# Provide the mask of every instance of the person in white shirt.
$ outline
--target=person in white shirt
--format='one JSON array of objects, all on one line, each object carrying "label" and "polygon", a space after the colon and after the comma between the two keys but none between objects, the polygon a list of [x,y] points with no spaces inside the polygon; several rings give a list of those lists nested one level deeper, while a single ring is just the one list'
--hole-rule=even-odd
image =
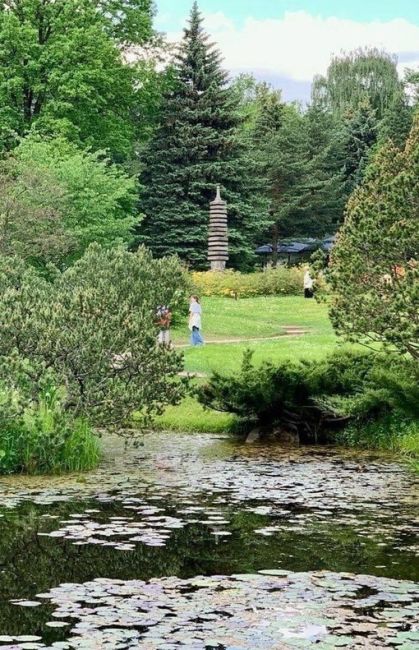
[{"label": "person in white shirt", "polygon": [[307,298],[312,298],[314,294],[313,288],[314,282],[310,274],[308,268],[305,272],[304,277],[304,297]]},{"label": "person in white shirt", "polygon": [[195,295],[193,295],[190,300],[189,315],[189,328],[191,332],[191,343],[193,346],[202,345],[204,341],[201,335],[201,322],[202,308],[200,304],[199,297]]}]

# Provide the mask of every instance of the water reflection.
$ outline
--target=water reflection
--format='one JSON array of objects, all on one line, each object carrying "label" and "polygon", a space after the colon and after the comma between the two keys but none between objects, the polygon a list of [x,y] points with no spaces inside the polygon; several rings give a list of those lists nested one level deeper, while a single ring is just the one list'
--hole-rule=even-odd
[{"label": "water reflection", "polygon": [[55,618],[50,600],[36,597],[64,584],[82,585],[99,578],[127,581],[176,576],[180,579],[191,579],[195,576],[227,576],[233,574],[252,574],[265,569],[305,572],[324,570],[408,580],[419,579],[419,567],[414,526],[415,479],[394,463],[364,455],[343,455],[335,450],[284,452],[272,447],[251,449],[223,440],[174,436],[169,439],[149,439],[142,450],[131,450],[129,458],[117,454],[109,473],[109,462],[98,472],[85,478],[23,480],[9,479],[0,481],[0,577],[0,635],[38,635],[46,645],[68,638],[68,628]]}]

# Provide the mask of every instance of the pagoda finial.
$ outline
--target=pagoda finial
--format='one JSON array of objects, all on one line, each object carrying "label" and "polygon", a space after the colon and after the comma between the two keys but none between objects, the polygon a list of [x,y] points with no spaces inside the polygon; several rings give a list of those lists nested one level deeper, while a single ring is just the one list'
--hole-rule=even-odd
[{"label": "pagoda finial", "polygon": [[216,190],[216,195],[214,199],[211,203],[212,204],[223,204],[225,203],[221,196],[221,186],[218,184],[217,183]]}]

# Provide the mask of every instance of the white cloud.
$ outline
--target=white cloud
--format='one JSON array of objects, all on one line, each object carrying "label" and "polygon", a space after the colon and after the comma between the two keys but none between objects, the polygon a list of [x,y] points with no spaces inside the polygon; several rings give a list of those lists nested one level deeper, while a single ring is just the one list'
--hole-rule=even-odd
[{"label": "white cloud", "polygon": [[[299,82],[311,81],[316,73],[325,73],[332,55],[366,46],[383,48],[397,55],[403,55],[403,63],[398,64],[401,72],[404,68],[419,65],[419,26],[400,18],[385,22],[375,21],[366,23],[332,17],[315,16],[303,11],[286,13],[282,19],[259,19],[249,18],[239,27],[222,12],[205,15],[205,27],[224,55],[226,67],[233,72],[239,70],[267,70],[271,75],[286,77]],[[170,39],[179,40],[180,34],[170,34]]]}]

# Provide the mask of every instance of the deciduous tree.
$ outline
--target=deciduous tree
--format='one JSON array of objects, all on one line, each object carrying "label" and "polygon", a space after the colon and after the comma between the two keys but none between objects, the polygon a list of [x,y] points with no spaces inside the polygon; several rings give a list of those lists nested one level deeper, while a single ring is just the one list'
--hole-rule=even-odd
[{"label": "deciduous tree", "polygon": [[141,90],[135,66],[126,64],[123,55],[123,47],[130,42],[143,42],[151,36],[151,0],[1,0],[0,5],[0,147],[9,149],[15,146],[18,137],[35,130],[44,134],[61,134],[80,145],[109,150],[115,160],[123,161],[132,151],[135,134],[134,120],[136,97]]},{"label": "deciduous tree", "polygon": [[43,263],[50,261],[62,264],[80,256],[90,243],[98,242],[107,247],[121,241],[130,242],[135,219],[136,183],[102,154],[82,151],[62,138],[43,140],[32,137],[24,140],[0,166],[0,182],[3,192],[0,208],[2,223],[1,249],[3,253],[13,252]]}]

